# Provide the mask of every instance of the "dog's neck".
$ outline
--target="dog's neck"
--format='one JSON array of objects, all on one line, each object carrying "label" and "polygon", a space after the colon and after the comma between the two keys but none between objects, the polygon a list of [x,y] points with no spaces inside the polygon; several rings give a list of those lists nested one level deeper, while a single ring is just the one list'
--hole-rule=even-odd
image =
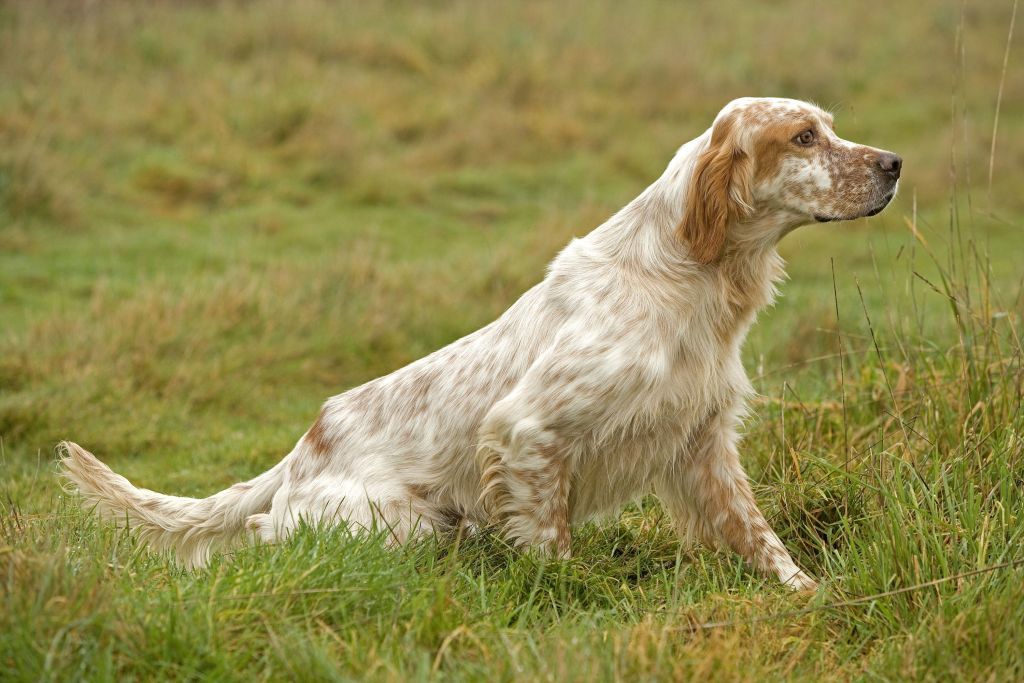
[{"label": "dog's neck", "polygon": [[[776,249],[777,240],[763,237],[774,233],[783,234],[783,220],[767,213],[759,213],[741,223],[729,226],[729,236],[720,259],[711,264],[697,264],[690,258],[687,246],[680,238],[677,232],[695,159],[706,142],[704,135],[681,148],[660,178],[619,212],[584,238],[578,246],[590,262],[610,264],[627,274],[641,272],[654,276],[643,280],[656,283],[665,288],[677,287],[686,299],[704,291],[709,296],[725,293],[728,307],[737,323],[751,319],[757,310],[772,303],[777,292],[775,285],[785,277],[784,264]],[[721,286],[709,288],[693,288],[694,277],[715,280]]]}]

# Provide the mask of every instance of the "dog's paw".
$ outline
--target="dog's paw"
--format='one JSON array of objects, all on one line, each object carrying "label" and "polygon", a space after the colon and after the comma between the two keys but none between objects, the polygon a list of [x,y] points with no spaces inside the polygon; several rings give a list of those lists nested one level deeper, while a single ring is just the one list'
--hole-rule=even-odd
[{"label": "dog's paw", "polygon": [[802,592],[813,592],[817,590],[818,586],[817,582],[815,581],[802,571],[799,571],[783,580],[783,584],[795,591]]}]

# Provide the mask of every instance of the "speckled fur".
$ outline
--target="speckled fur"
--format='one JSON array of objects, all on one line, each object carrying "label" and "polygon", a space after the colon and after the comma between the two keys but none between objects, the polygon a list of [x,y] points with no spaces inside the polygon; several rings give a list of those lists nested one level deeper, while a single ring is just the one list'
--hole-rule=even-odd
[{"label": "speckled fur", "polygon": [[[584,238],[573,240],[552,262],[546,276],[493,323],[408,366],[328,400],[313,426],[279,465],[257,479],[202,500],[166,496],[134,487],[75,444],[64,444],[66,475],[101,512],[136,526],[155,546],[175,548],[189,567],[205,564],[211,550],[248,529],[268,543],[288,535],[302,519],[365,528],[385,523],[398,543],[421,531],[458,525],[470,530],[498,522],[514,544],[565,557],[570,554],[570,525],[614,512],[632,498],[654,491],[663,500],[683,538],[723,544],[742,555],[756,568],[797,589],[815,585],[796,565],[760,513],[738,459],[739,425],[752,389],[740,360],[740,347],[757,311],[772,302],[784,266],[774,247],[785,233],[816,218],[849,219],[880,209],[896,189],[873,165],[880,151],[846,142],[833,135],[831,116],[814,106],[791,100],[746,98],[727,105],[707,132],[681,147],[662,176],[623,209]],[[807,126],[817,131],[815,148],[797,147],[789,138]]]}]

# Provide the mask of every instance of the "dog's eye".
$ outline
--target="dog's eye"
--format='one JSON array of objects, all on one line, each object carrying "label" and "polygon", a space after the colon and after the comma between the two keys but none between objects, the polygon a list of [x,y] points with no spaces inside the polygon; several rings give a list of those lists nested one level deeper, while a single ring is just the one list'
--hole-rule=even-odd
[{"label": "dog's eye", "polygon": [[810,146],[815,140],[815,134],[813,130],[809,129],[802,132],[793,138],[793,142],[801,146]]}]

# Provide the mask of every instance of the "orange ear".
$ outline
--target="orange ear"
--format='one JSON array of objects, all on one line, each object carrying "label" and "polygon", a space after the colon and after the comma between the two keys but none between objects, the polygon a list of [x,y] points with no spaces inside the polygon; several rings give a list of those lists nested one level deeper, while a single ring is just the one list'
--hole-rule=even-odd
[{"label": "orange ear", "polygon": [[719,260],[725,242],[729,222],[749,214],[749,160],[746,154],[736,146],[733,139],[731,121],[727,118],[715,126],[709,147],[698,157],[688,190],[682,219],[677,229],[680,237],[688,243],[691,256],[700,263],[708,264]]}]

